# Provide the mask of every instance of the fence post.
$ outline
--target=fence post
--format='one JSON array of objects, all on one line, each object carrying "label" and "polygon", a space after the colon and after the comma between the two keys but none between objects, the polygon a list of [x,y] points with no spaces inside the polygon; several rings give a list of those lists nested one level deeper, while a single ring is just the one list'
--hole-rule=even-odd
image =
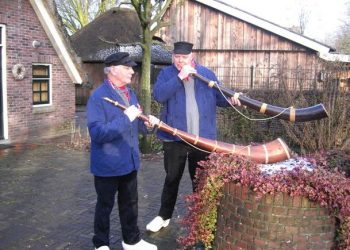
[{"label": "fence post", "polygon": [[250,89],[253,89],[254,77],[254,68],[253,64],[250,68]]}]

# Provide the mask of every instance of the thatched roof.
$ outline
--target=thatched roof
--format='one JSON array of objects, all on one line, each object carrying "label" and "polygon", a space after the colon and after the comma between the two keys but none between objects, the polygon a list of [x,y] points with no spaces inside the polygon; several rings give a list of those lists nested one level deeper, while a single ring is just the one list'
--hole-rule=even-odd
[{"label": "thatched roof", "polygon": [[[113,53],[119,51],[124,51],[129,52],[132,58],[137,62],[142,62],[142,50],[140,45],[142,32],[141,25],[136,12],[132,9],[120,8],[113,8],[100,15],[100,16],[76,33],[71,37],[73,46],[83,62],[100,62],[104,61],[104,58]],[[171,64],[171,52],[159,43],[152,46],[152,63],[157,64]]]}]

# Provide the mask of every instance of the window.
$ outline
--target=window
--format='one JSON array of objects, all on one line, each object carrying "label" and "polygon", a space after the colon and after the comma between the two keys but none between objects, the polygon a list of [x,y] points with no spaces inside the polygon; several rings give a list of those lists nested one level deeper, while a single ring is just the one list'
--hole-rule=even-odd
[{"label": "window", "polygon": [[50,95],[51,95],[50,91],[51,75],[51,65],[33,65],[32,68],[32,76],[33,82],[32,86],[33,94],[33,105],[50,104],[51,100]]}]

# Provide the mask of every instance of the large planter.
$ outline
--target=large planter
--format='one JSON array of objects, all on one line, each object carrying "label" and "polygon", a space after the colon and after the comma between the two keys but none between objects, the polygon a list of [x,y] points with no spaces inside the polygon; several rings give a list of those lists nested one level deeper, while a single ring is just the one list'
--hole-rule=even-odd
[{"label": "large planter", "polygon": [[221,200],[218,210],[217,230],[214,242],[214,249],[220,250],[241,249],[285,249],[316,250],[331,249],[333,244],[335,231],[335,218],[329,215],[327,210],[303,197],[292,197],[284,193],[280,193],[273,195],[264,195],[262,199],[258,200],[255,197],[255,193],[247,188],[233,183],[227,183],[224,187],[224,195]]}]

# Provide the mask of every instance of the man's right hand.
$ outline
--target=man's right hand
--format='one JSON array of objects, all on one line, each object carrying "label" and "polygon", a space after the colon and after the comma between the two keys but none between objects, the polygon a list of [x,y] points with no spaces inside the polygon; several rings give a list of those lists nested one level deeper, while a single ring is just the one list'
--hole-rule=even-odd
[{"label": "man's right hand", "polygon": [[131,122],[135,120],[135,119],[143,112],[134,105],[131,105],[131,106],[124,110],[124,114],[127,115],[130,121]]},{"label": "man's right hand", "polygon": [[198,72],[191,66],[189,65],[184,65],[178,75],[178,77],[182,80],[186,79],[190,74]]}]

